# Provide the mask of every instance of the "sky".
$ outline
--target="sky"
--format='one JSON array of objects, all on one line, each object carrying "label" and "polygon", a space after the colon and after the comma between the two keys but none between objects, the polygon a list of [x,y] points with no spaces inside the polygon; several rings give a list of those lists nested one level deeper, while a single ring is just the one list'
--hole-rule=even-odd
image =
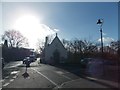
[{"label": "sky", "polygon": [[54,37],[56,32],[57,34],[58,32],[58,37],[61,39],[72,40],[76,38],[81,39],[85,39],[94,42],[100,42],[100,36],[99,25],[96,24],[98,19],[103,19],[103,27],[102,25],[103,31],[103,36],[104,44],[106,44],[114,40],[118,40],[118,3],[116,2],[3,2],[2,5],[2,29],[0,30],[0,34],[3,34],[4,31],[10,29],[15,29],[20,31],[24,36],[28,38],[30,45],[30,47],[34,48],[36,47],[36,43],[40,38],[43,42],[45,37],[45,36],[50,35]]}]

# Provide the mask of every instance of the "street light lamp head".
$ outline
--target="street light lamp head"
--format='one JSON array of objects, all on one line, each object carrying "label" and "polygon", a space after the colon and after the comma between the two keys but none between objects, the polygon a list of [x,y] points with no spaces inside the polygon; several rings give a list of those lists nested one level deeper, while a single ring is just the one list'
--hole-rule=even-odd
[{"label": "street light lamp head", "polygon": [[98,19],[97,23],[98,25],[102,25],[103,23],[103,19]]}]

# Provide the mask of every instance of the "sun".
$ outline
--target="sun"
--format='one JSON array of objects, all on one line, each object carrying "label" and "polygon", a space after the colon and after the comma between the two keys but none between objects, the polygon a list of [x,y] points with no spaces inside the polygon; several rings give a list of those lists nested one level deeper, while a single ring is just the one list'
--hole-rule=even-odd
[{"label": "sun", "polygon": [[40,17],[39,17],[32,15],[24,15],[20,16],[17,20],[16,18],[16,21],[13,27],[15,30],[19,30],[24,36],[28,38],[29,42],[29,43],[33,45],[36,41],[39,36],[40,27],[41,21]]},{"label": "sun", "polygon": [[30,30],[36,27],[36,24],[37,26],[40,22],[40,19],[32,15],[26,15],[19,17],[16,21],[14,27],[16,28],[14,29],[24,30],[27,31],[25,30]]},{"label": "sun", "polygon": [[38,39],[44,40],[47,35],[52,35],[56,33],[56,32],[60,30],[56,29],[53,29],[46,25],[42,23],[43,18],[40,18],[40,16],[38,17],[34,15],[28,14],[30,15],[27,14],[25,15],[23,15],[16,19],[16,21],[13,27],[13,29],[18,30],[27,38],[29,42],[29,46],[32,47],[36,48],[34,47],[36,47],[36,42],[38,42]]}]

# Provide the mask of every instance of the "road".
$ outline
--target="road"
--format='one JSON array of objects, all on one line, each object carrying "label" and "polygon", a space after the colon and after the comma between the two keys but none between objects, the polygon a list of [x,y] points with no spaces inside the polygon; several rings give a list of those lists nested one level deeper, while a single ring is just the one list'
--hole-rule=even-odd
[{"label": "road", "polygon": [[[5,66],[5,68],[3,70],[3,74],[2,87],[5,88],[50,88],[54,89],[67,88],[108,88],[110,87],[94,82],[95,81],[90,81],[83,78],[73,73],[58,67],[48,65],[44,64],[38,64],[38,61],[37,61],[33,63],[32,62],[31,67],[27,68],[27,73],[25,73],[26,70],[25,65],[22,64],[22,62],[13,62],[8,64],[10,65]],[[72,83],[73,81],[77,83]],[[77,85],[74,85],[75,84]]]}]

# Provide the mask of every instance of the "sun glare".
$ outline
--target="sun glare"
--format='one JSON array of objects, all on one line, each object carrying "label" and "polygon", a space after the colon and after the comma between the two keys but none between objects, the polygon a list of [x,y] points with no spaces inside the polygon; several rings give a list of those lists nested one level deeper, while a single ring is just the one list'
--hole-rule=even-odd
[{"label": "sun glare", "polygon": [[40,22],[40,18],[37,17],[32,15],[24,15],[20,17],[16,20],[14,27],[13,25],[14,29],[15,29],[20,31],[24,36],[28,38],[30,45],[32,43],[33,45],[36,41],[36,37],[37,39],[39,37],[39,33],[38,33],[40,29],[39,30]]},{"label": "sun glare", "polygon": [[24,31],[29,30],[30,30],[34,28],[35,26],[36,28],[36,25],[40,23],[38,18],[34,16],[30,15],[26,15],[22,16],[16,20],[15,27],[17,29],[22,30],[26,30]]},{"label": "sun glare", "polygon": [[20,17],[16,20],[16,21],[13,27],[15,30],[19,30],[25,37],[27,37],[31,48],[32,47],[36,47],[36,43],[38,39],[42,39],[42,41],[45,37],[45,36],[54,34],[58,31],[60,30],[55,29],[51,29],[50,27],[46,25],[41,23],[41,19],[35,16],[31,15],[25,15]]}]

